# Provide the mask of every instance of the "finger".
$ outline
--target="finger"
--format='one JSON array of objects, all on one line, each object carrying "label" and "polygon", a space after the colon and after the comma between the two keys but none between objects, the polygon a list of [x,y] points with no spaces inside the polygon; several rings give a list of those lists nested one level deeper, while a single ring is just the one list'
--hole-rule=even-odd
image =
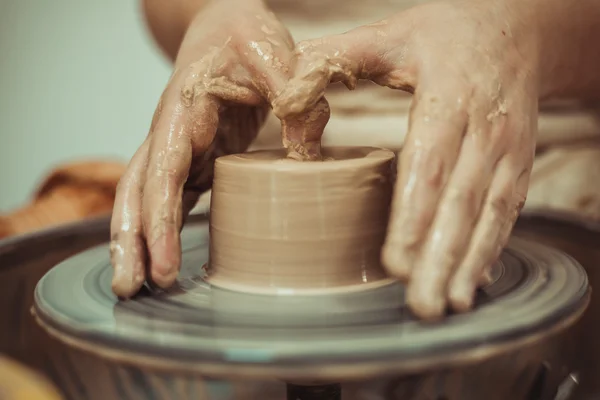
[{"label": "finger", "polygon": [[118,296],[127,298],[137,293],[145,281],[146,246],[143,236],[141,200],[142,192],[142,184],[147,163],[148,151],[148,140],[146,140],[134,155],[119,183],[116,193],[111,222],[111,260],[114,270],[112,284],[112,290]]},{"label": "finger", "polygon": [[449,299],[452,306],[456,311],[468,311],[472,306],[477,282],[484,270],[496,261],[507,242],[515,222],[525,201],[529,179],[529,168],[524,169],[515,167],[516,163],[506,156],[499,163],[485,200],[483,208],[465,257],[450,282],[449,289]]},{"label": "finger", "polygon": [[[243,85],[248,85],[271,103],[281,91],[288,80],[290,72],[288,68],[292,57],[292,48],[280,39],[284,34],[277,25],[273,24],[263,30],[267,35],[267,41],[257,42],[252,41],[247,44],[249,57],[241,57],[242,65],[251,73],[247,75],[253,77],[250,81],[241,83]],[[300,114],[288,117],[282,121],[282,138],[284,147],[288,150],[288,157],[297,160],[317,160],[321,158],[321,138],[325,127],[329,119],[330,113],[328,102],[323,97],[315,106]]]},{"label": "finger", "polygon": [[[201,59],[189,65],[184,72],[177,72],[168,84],[172,90],[182,86],[181,96],[184,104],[188,106],[193,103],[195,98],[209,93],[214,97],[233,103],[253,106],[261,104],[264,100],[258,92],[252,89],[253,82],[252,77],[239,63],[230,61],[239,59],[234,48],[233,49],[227,40],[222,47],[215,47],[208,50]],[[177,94],[171,95],[174,99]]]},{"label": "finger", "polygon": [[493,143],[489,139],[504,132],[504,118],[497,120],[494,126],[485,118],[471,117],[468,129],[461,146],[460,154],[437,208],[437,212],[412,273],[407,292],[407,300],[416,314],[423,318],[437,318],[443,315],[446,308],[447,286],[450,278],[463,257],[480,211],[484,195],[488,187],[498,156],[498,149],[493,149]]},{"label": "finger", "polygon": [[483,272],[479,279],[478,278],[477,285],[479,287],[484,287],[492,283],[493,281],[492,270],[492,266],[490,265],[486,267],[485,266]]},{"label": "finger", "polygon": [[263,24],[260,30],[264,36],[264,40],[258,41],[250,41],[245,44],[245,48],[241,51],[248,56],[239,57],[241,65],[249,72],[248,77],[247,87],[251,87],[265,99],[271,103],[287,82],[292,72],[289,67],[293,57],[294,44],[293,40],[283,25],[277,21],[275,17],[268,13],[263,16]]},{"label": "finger", "polygon": [[447,79],[436,85],[436,81],[421,83],[415,94],[409,120],[409,130],[400,156],[397,179],[386,241],[382,251],[382,262],[390,274],[400,279],[407,279],[413,266],[414,256],[425,237],[435,213],[439,199],[458,156],[467,121],[466,103],[468,99],[461,96],[462,89],[453,85],[456,80]]},{"label": "finger", "polygon": [[[300,114],[315,107],[323,96],[328,85],[333,82],[343,82],[350,88],[354,87],[358,79],[370,79],[380,84],[384,84],[391,87],[408,89],[414,87],[415,81],[414,70],[405,65],[407,60],[399,55],[405,53],[403,39],[409,31],[409,27],[394,27],[393,37],[388,26],[375,24],[356,28],[346,33],[309,41],[300,42],[296,47],[297,54],[293,76],[273,103],[273,109],[276,116],[283,120],[292,115]],[[395,44],[391,48],[388,42]]]},{"label": "finger", "polygon": [[[170,286],[175,280],[179,270],[181,258],[180,230],[183,216],[182,201],[184,185],[188,177],[193,158],[202,154],[214,140],[218,122],[218,102],[213,96],[197,92],[190,97],[188,87],[182,84],[183,80],[175,80],[165,99],[163,117],[159,120],[150,142],[148,167],[143,192],[143,222],[149,254],[150,275],[153,282],[163,288]],[[180,97],[177,88],[182,88]]]},{"label": "finger", "polygon": [[[400,68],[402,57],[385,58],[388,53],[387,38],[389,29],[382,24],[375,26],[364,26],[343,34],[299,43],[296,49],[297,56],[294,71],[294,75],[272,103],[275,115],[283,121],[282,132],[284,145],[288,151],[288,157],[300,160],[320,160],[320,138],[329,119],[329,107],[324,97],[325,91],[330,82],[343,81],[349,88],[353,89],[358,79],[370,79],[378,83],[398,88],[414,87],[414,79],[407,73],[408,69]],[[402,52],[401,38],[404,33],[403,28],[395,30],[394,47],[394,54]]]}]

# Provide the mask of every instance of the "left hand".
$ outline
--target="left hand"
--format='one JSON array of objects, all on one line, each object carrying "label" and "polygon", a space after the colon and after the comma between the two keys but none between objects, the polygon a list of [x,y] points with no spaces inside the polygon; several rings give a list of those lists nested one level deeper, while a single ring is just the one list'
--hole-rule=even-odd
[{"label": "left hand", "polygon": [[[181,242],[180,231],[187,215],[197,202],[199,195],[212,187],[214,160],[222,155],[244,152],[257,135],[270,109],[270,102],[288,79],[288,62],[293,56],[294,43],[288,31],[261,0],[208,1],[192,20],[181,43],[175,64],[175,70],[160,99],[147,137],[131,160],[118,187],[111,224],[111,259],[114,270],[112,286],[114,294],[126,298],[135,295],[146,280],[164,288],[170,287],[177,278],[181,265]],[[327,114],[308,120],[310,116],[287,120],[285,142],[289,149],[309,149],[301,155],[309,157],[320,149],[311,143],[313,132],[320,133],[329,118]]]},{"label": "left hand", "polygon": [[358,79],[367,79],[384,86],[414,92],[408,132],[398,165],[399,169],[387,238],[382,254],[382,261],[390,274],[407,282],[407,301],[415,313],[424,318],[439,318],[448,304],[458,311],[470,310],[477,285],[489,278],[489,269],[507,242],[514,223],[525,200],[535,151],[538,100],[535,29],[512,10],[508,2],[467,0],[430,3],[396,14],[385,20],[358,28],[346,33],[297,44],[296,74],[273,103],[275,113],[281,120],[306,111],[322,100],[328,83],[342,81],[352,89]]}]

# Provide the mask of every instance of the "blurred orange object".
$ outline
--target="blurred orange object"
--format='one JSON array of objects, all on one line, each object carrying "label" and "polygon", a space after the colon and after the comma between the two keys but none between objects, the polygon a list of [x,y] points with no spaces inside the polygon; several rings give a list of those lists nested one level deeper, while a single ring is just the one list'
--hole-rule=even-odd
[{"label": "blurred orange object", "polygon": [[91,217],[109,214],[112,210],[117,185],[126,168],[125,164],[114,162],[89,161],[85,162],[76,162],[59,166],[42,182],[30,204],[4,215],[0,215],[0,238],[26,233],[56,225],[80,220]]},{"label": "blurred orange object", "polygon": [[0,399],[5,400],[61,400],[62,398],[59,393],[50,383],[35,372],[12,360],[0,355]]}]

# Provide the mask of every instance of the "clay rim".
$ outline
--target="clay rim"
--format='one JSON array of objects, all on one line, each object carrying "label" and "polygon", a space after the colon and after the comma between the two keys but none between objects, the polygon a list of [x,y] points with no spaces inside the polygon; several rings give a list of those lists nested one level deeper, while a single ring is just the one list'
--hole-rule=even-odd
[{"label": "clay rim", "polygon": [[[254,360],[226,360],[221,352],[207,352],[191,354],[185,350],[169,349],[150,352],[148,346],[130,340],[120,341],[114,339],[109,344],[104,336],[70,328],[67,323],[51,318],[39,305],[39,283],[36,291],[35,312],[40,323],[54,336],[68,344],[99,355],[123,362],[131,362],[135,364],[150,362],[158,368],[193,370],[207,374],[215,374],[223,376],[253,376],[289,378],[298,377],[310,378],[315,376],[315,370],[319,378],[325,375],[331,378],[342,378],[352,376],[408,371],[413,372],[419,369],[426,369],[433,363],[438,367],[460,363],[467,363],[487,358],[504,351],[521,347],[566,328],[575,322],[583,312],[589,300],[590,292],[586,278],[579,295],[570,303],[561,308],[560,312],[538,321],[532,325],[491,337],[481,337],[468,343],[451,343],[429,348],[427,352],[395,352],[387,350],[377,353],[348,354],[344,355],[335,354],[337,361],[325,360],[317,356],[306,359],[280,357],[261,363]],[[127,345],[132,351],[121,351],[122,345]],[[77,338],[83,334],[85,338]],[[354,366],[346,365],[354,362]]]},{"label": "clay rim", "polygon": [[[342,168],[349,163],[364,165],[371,165],[382,160],[388,160],[396,157],[396,153],[386,148],[366,146],[331,146],[322,148],[323,157],[328,157],[329,153],[350,152],[353,156],[349,158],[330,160],[325,160],[319,163],[307,162],[302,162],[290,159],[286,159],[286,153],[284,149],[254,150],[246,153],[223,156],[216,159],[215,163],[226,165],[235,164],[239,162],[243,162],[244,168],[272,171],[288,171],[292,168],[291,173],[300,173],[311,172],[315,169],[324,170],[334,170]],[[275,154],[280,154],[280,160],[274,160],[270,163],[266,162],[253,162],[247,155],[268,154]],[[249,160],[245,163],[241,160]],[[301,170],[297,167],[301,165]]]}]

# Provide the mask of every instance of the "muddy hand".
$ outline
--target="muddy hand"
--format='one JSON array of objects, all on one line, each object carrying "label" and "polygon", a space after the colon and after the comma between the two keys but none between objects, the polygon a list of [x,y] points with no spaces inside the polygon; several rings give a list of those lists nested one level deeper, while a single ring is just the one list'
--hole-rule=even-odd
[{"label": "muddy hand", "polygon": [[537,102],[535,64],[526,55],[533,54],[535,44],[527,28],[511,18],[510,10],[496,2],[455,1],[426,4],[395,15],[385,20],[355,29],[347,33],[298,44],[295,76],[274,103],[274,111],[279,118],[286,118],[309,110],[322,99],[329,82],[342,81],[351,89],[358,79],[368,79],[385,86],[414,92],[408,134],[401,154],[390,223],[382,259],[389,273],[407,282],[407,300],[416,314],[423,318],[438,318],[449,305],[460,312],[471,308],[477,285],[485,280],[491,266],[508,240],[512,227],[525,200],[534,153],[537,115]]},{"label": "muddy hand", "polygon": [[267,10],[261,1],[234,2],[225,1],[211,2],[199,13],[190,25],[181,45],[175,64],[175,70],[159,102],[147,138],[133,157],[119,185],[111,225],[111,257],[114,268],[113,291],[119,296],[128,297],[136,293],[147,279],[161,287],[167,287],[174,283],[181,263],[180,232],[184,218],[195,204],[200,194],[211,187],[213,160],[221,155],[245,151],[255,137],[269,110],[270,101],[288,79],[288,63],[292,56],[293,42],[289,34],[271,12]]}]

